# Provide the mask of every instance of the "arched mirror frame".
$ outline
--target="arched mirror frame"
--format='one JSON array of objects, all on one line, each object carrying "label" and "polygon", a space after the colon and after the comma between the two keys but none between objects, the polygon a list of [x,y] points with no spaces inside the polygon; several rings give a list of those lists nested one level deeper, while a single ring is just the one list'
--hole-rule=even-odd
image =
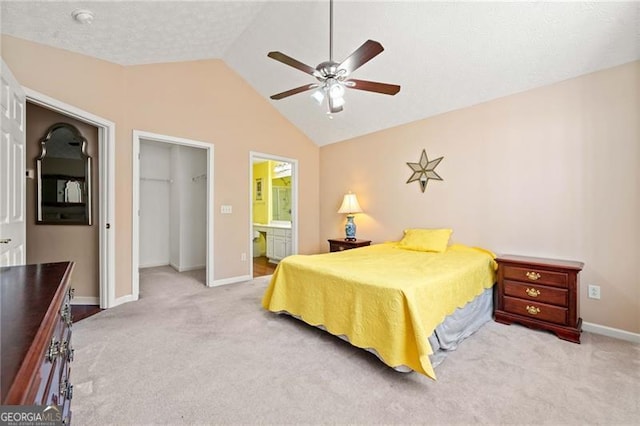
[{"label": "arched mirror frame", "polygon": [[[86,152],[87,144],[87,140],[76,127],[68,123],[60,122],[49,127],[44,138],[40,140],[41,148],[40,156],[36,160],[36,224],[79,225],[92,225],[92,204],[91,200],[92,196],[92,184],[91,179],[92,173],[91,162],[91,158]],[[79,144],[79,156],[84,165],[84,176],[67,176],[62,174],[48,175],[43,173],[43,161],[46,161],[47,155],[47,145],[51,140],[55,132],[61,129],[68,129],[73,135],[73,140]],[[52,179],[56,179],[56,182],[84,182],[84,185],[80,184],[80,188],[81,193],[79,202],[58,201],[45,203],[44,196],[44,188],[43,179]],[[45,209],[56,209],[61,212],[60,216],[62,216],[65,209],[71,208],[77,211],[79,207],[83,207],[84,214],[78,219],[72,218],[55,218],[50,215],[45,215]]]}]

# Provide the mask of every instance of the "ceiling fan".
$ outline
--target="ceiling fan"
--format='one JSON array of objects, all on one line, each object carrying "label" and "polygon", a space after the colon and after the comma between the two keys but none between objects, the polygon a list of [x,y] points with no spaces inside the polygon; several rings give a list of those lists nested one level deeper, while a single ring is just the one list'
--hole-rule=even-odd
[{"label": "ceiling fan", "polygon": [[274,100],[278,100],[313,89],[317,89],[312,96],[320,105],[326,97],[329,115],[343,110],[344,100],[343,96],[346,88],[361,90],[390,95],[396,95],[400,90],[400,86],[391,84],[349,78],[350,74],[379,54],[384,50],[380,43],[369,39],[357,49],[348,57],[340,63],[333,62],[333,0],[330,0],[329,60],[321,63],[314,68],[278,51],[269,52],[267,56],[273,59],[311,75],[315,77],[319,82],[305,85],[270,96]]}]

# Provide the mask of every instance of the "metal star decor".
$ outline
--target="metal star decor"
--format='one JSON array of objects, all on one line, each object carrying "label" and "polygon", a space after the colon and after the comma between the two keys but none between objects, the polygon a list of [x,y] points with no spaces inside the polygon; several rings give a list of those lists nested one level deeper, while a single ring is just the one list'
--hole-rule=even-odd
[{"label": "metal star decor", "polygon": [[431,161],[429,161],[425,150],[423,149],[419,162],[415,163],[407,162],[406,164],[412,169],[413,173],[406,183],[417,181],[419,182],[422,192],[424,192],[426,188],[429,179],[438,180],[442,181],[443,180],[434,170],[444,157],[441,157]]}]

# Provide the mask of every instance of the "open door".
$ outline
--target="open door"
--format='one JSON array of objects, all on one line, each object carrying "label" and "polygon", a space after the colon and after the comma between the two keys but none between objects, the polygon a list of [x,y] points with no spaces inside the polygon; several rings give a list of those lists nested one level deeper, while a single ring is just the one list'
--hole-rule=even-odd
[{"label": "open door", "polygon": [[0,266],[25,265],[26,245],[25,198],[25,94],[21,86],[14,77],[6,63],[2,60],[0,80],[1,88],[1,103],[0,178]]}]

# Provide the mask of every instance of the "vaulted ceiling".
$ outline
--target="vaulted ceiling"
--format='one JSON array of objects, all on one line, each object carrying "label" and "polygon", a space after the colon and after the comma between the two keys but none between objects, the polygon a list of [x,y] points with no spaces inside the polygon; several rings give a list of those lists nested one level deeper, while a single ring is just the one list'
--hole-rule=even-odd
[{"label": "vaulted ceiling", "polygon": [[[356,1],[334,0],[333,60],[341,61],[369,38],[380,42],[386,50],[353,73],[354,78],[398,84],[403,88],[395,97],[354,90],[347,91],[344,111],[330,116],[311,99],[308,92],[277,101],[267,99],[270,95],[316,81],[313,77],[266,57],[269,51],[277,50],[313,67],[329,59],[329,0],[272,1],[54,1],[23,1],[2,1],[0,20],[2,33],[125,65],[221,58],[288,119],[318,145],[328,144],[549,84],[591,72],[640,59],[640,2],[442,2],[420,1]],[[79,7],[94,12],[93,24],[83,25],[72,20],[71,12]]]}]

